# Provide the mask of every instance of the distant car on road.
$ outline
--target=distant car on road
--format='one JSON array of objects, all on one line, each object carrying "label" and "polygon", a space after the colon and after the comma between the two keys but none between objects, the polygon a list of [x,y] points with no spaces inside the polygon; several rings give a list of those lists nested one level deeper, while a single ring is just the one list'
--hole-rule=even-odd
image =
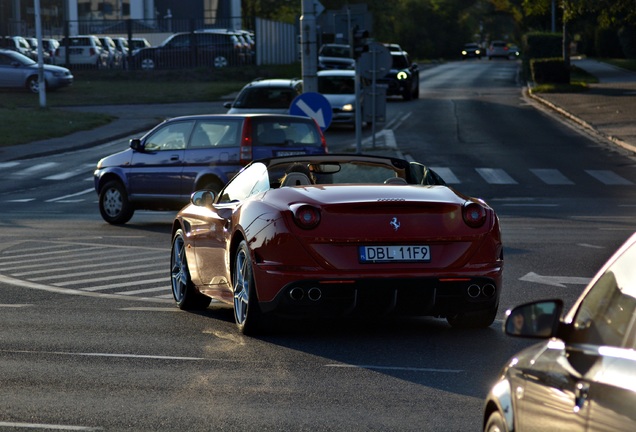
[{"label": "distant car on road", "polygon": [[[344,124],[355,125],[356,116],[355,113],[356,100],[355,81],[355,70],[322,70],[317,72],[318,84],[318,92],[322,94],[330,103],[332,110],[332,124]],[[361,98],[360,105],[362,111],[363,106],[363,100]],[[361,119],[364,120],[364,116],[361,112]],[[359,95],[362,97],[362,90]]]},{"label": "distant car on road", "polygon": [[386,96],[402,96],[403,100],[419,99],[419,67],[416,63],[412,63],[408,55],[405,51],[390,51],[392,61],[392,65],[390,70],[385,77],[377,80],[378,83],[387,85]]},{"label": "distant car on road", "polygon": [[[31,59],[17,52],[10,50],[4,50],[0,49],[0,87],[5,88],[10,88],[25,89],[33,93],[39,93],[38,63]],[[43,67],[46,90],[54,90],[72,85],[74,77],[69,69],[62,67],[46,64]]]},{"label": "distant car on road", "polygon": [[502,58],[509,59],[510,55],[509,47],[507,43],[503,41],[496,41],[491,42],[487,51],[488,60],[492,60],[494,58]]},{"label": "distant car on road", "polygon": [[541,300],[521,305],[507,311],[504,327],[506,335],[544,340],[517,353],[507,362],[487,396],[484,409],[482,428],[488,432],[530,431],[636,431],[636,416],[634,412],[636,401],[636,269],[636,234],[632,234],[595,275],[567,314],[561,318],[564,304],[560,299]]},{"label": "distant car on road", "polygon": [[257,79],[244,86],[233,102],[228,102],[224,103],[224,107],[228,109],[228,114],[260,113],[281,114],[288,114],[291,103],[295,98],[303,92],[302,80],[296,79]]},{"label": "distant car on road", "polygon": [[474,58],[481,59],[483,53],[482,49],[479,44],[475,43],[468,43],[464,45],[461,51],[461,56],[462,60],[470,58]]},{"label": "distant car on road", "polygon": [[188,203],[191,193],[199,188],[217,192],[245,165],[254,159],[273,157],[327,153],[327,146],[324,136],[315,121],[308,117],[281,115],[230,115],[220,114],[177,117],[162,122],[142,137],[130,140],[130,148],[99,160],[94,175],[94,186],[99,198],[99,210],[104,220],[112,224],[123,224],[129,221],[136,209],[159,210],[179,209]]},{"label": "distant car on road", "polygon": [[350,45],[344,44],[325,44],[320,47],[318,55],[318,70],[341,69],[355,69],[355,61],[351,56],[351,49]]}]

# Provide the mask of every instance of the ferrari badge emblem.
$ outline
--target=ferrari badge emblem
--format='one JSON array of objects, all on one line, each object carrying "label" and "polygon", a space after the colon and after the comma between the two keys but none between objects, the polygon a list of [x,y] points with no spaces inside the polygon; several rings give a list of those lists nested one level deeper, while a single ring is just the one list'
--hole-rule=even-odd
[{"label": "ferrari badge emblem", "polygon": [[390,224],[396,232],[400,227],[400,223],[397,218],[398,217],[393,217],[391,221],[390,220]]}]

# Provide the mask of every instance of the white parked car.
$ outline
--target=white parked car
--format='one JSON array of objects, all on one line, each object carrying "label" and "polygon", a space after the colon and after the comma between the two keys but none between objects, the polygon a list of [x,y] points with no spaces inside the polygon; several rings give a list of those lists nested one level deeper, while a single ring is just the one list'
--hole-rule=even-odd
[{"label": "white parked car", "polygon": [[54,59],[56,65],[67,65],[67,58],[66,48],[69,47],[68,60],[68,64],[73,65],[81,65],[89,67],[103,68],[107,68],[109,56],[107,51],[103,47],[98,37],[93,35],[81,35],[77,36],[72,36],[61,40]]}]

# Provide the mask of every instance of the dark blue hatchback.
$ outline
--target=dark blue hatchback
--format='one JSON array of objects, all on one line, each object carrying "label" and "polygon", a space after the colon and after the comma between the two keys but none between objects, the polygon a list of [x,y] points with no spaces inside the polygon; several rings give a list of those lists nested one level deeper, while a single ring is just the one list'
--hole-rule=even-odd
[{"label": "dark blue hatchback", "polygon": [[112,224],[123,224],[129,221],[136,209],[159,210],[176,210],[188,203],[192,192],[196,190],[207,189],[217,192],[245,165],[253,160],[273,157],[327,153],[327,148],[324,136],[315,121],[311,118],[287,115],[253,114],[232,115],[222,114],[177,117],[164,121],[140,138],[131,140],[129,149],[106,157],[100,160],[94,173],[95,188],[99,198],[99,209],[104,220]]}]

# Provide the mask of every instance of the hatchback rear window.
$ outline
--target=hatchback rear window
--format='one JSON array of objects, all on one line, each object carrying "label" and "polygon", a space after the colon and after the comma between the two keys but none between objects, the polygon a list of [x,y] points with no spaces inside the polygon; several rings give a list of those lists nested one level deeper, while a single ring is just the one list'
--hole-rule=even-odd
[{"label": "hatchback rear window", "polygon": [[313,120],[303,121],[278,121],[254,119],[253,128],[253,137],[255,145],[263,145],[314,146],[319,147],[323,144],[317,128]]}]

